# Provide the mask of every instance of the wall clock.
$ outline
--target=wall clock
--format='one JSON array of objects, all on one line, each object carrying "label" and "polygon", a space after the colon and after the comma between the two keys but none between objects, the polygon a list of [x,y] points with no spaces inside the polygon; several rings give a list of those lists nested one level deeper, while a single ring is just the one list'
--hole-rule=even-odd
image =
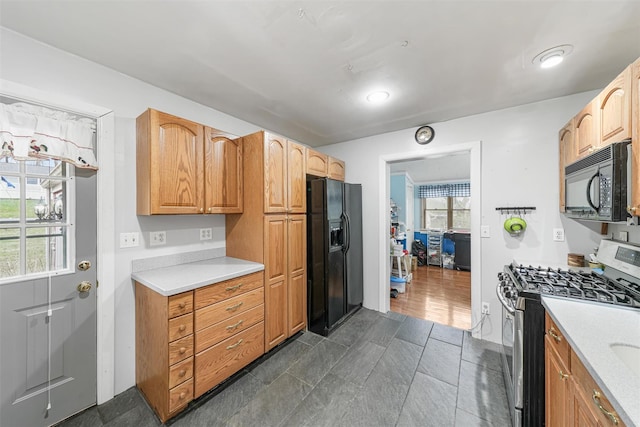
[{"label": "wall clock", "polygon": [[435,136],[435,132],[432,127],[428,126],[423,126],[418,128],[415,134],[415,139],[418,144],[424,145],[429,143],[433,140]]}]

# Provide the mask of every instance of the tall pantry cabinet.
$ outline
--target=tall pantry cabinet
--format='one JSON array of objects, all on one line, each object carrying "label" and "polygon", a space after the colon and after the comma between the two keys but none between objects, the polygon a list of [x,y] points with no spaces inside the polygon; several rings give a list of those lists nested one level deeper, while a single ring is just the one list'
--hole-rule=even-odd
[{"label": "tall pantry cabinet", "polygon": [[265,264],[265,352],[306,327],[306,203],[305,148],[285,138],[263,131],[242,137],[243,152],[244,209],[242,214],[226,215],[226,255]]}]

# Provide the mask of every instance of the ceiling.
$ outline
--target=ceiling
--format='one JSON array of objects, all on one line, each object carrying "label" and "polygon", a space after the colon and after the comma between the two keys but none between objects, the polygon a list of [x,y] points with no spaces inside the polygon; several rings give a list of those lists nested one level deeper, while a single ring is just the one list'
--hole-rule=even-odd
[{"label": "ceiling", "polygon": [[[600,88],[640,55],[640,1],[541,1],[537,0],[467,1],[191,1],[93,0],[89,1],[33,0],[0,0],[0,25],[244,120],[311,146],[319,146]],[[543,70],[532,65],[533,56],[548,48],[564,44],[574,45],[573,52],[556,68]],[[391,93],[387,102],[375,106],[365,100],[367,93],[381,88]]]},{"label": "ceiling", "polygon": [[458,152],[448,153],[444,155],[434,155],[423,158],[390,163],[390,173],[406,173],[415,184],[434,183],[441,183],[470,180],[470,151],[462,151]]}]

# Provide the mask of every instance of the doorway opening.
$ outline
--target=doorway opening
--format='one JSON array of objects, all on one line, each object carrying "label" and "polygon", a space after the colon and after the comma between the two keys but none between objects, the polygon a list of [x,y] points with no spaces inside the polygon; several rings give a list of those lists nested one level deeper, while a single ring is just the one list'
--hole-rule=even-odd
[{"label": "doorway opening", "polygon": [[[380,166],[385,171],[386,184],[381,196],[385,205],[384,216],[388,228],[382,231],[388,249],[390,239],[395,234],[397,244],[402,244],[409,255],[413,253],[412,247],[421,245],[412,241],[422,242],[424,249],[423,265],[418,266],[418,256],[412,256],[412,263],[408,265],[409,280],[404,287],[404,293],[398,293],[396,298],[391,298],[389,277],[398,275],[397,262],[389,262],[389,248],[386,254],[388,273],[381,281],[381,298],[386,302],[386,309],[414,317],[421,318],[463,329],[469,329],[481,317],[479,308],[481,267],[479,237],[480,213],[480,141],[445,148],[406,153],[382,157]],[[468,200],[453,199],[443,205],[443,210],[439,212],[419,194],[421,186],[439,184],[452,184],[466,182],[469,189]],[[392,197],[398,187],[398,177],[402,177],[413,186],[413,193]],[[456,239],[460,237],[458,257],[459,264],[456,269],[454,248]],[[406,215],[406,211],[413,204],[413,215]],[[474,336],[479,337],[480,331],[472,330]],[[467,216],[462,224],[457,219]],[[398,218],[391,218],[395,212]]]}]

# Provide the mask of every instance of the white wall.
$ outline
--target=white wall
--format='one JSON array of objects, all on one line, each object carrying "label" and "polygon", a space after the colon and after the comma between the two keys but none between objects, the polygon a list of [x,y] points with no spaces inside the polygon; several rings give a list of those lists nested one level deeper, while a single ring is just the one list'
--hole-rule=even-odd
[{"label": "white wall", "polygon": [[[515,259],[520,261],[552,264],[565,263],[569,252],[589,254],[600,241],[599,224],[585,224],[563,217],[558,210],[558,130],[598,92],[588,92],[575,95],[433,124],[436,134],[435,140],[424,148],[414,142],[414,128],[322,147],[322,151],[346,161],[346,181],[363,184],[363,210],[368,213],[363,217],[365,262],[374,263],[379,259],[378,232],[380,222],[385,220],[379,209],[379,187],[384,181],[377,166],[381,157],[404,152],[411,153],[415,159],[416,151],[424,150],[425,154],[457,144],[481,140],[481,224],[490,226],[492,236],[481,240],[481,258],[480,299],[473,302],[478,314],[481,301],[490,301],[492,313],[482,331],[482,338],[497,342],[501,341],[500,305],[495,295],[496,275],[508,263]],[[528,228],[522,236],[515,238],[503,231],[502,224],[506,218],[494,209],[503,206],[536,206],[536,211],[526,216]],[[385,307],[379,287],[376,268],[364,268],[364,306],[375,309]],[[565,228],[566,242],[552,241],[552,228]],[[629,234],[638,242],[638,226]],[[472,229],[472,239],[479,239],[479,229]],[[624,226],[613,226],[609,229],[616,229]]]},{"label": "white wall", "polygon": [[[118,236],[120,232],[141,232],[142,245],[136,248],[118,249],[114,253],[116,262],[115,283],[100,283],[101,290],[112,285],[115,289],[115,394],[119,393],[135,384],[135,357],[134,296],[131,278],[131,260],[136,259],[225,246],[224,216],[220,215],[166,216],[148,217],[136,216],[135,158],[136,136],[134,119],[146,109],[151,107],[239,135],[247,134],[259,130],[256,126],[193,102],[96,64],[34,41],[16,33],[0,28],[0,48],[2,55],[0,78],[41,90],[113,110],[116,118],[115,156],[117,173],[114,177],[116,192],[116,201],[113,210],[115,217],[115,246],[118,248]],[[167,231],[167,246],[149,247],[147,243],[150,231]],[[198,229],[212,227],[215,238],[206,242],[199,241]]]}]

